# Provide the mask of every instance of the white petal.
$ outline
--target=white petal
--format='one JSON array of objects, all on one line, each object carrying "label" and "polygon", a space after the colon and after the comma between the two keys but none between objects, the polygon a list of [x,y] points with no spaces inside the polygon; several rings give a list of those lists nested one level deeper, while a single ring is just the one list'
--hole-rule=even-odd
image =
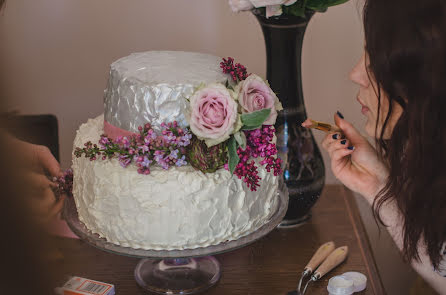
[{"label": "white petal", "polygon": [[284,2],[283,5],[289,6],[292,5],[298,1],[296,0],[288,0]]},{"label": "white petal", "polygon": [[268,18],[272,16],[280,16],[282,14],[282,10],[281,5],[271,5],[266,7],[266,18]]},{"label": "white petal", "polygon": [[232,10],[235,12],[250,10],[254,7],[249,0],[229,0],[229,4]]},{"label": "white petal", "polygon": [[257,8],[261,7],[265,7],[273,5],[280,5],[284,3],[286,1],[284,0],[250,0],[250,1],[253,5],[253,6]]}]

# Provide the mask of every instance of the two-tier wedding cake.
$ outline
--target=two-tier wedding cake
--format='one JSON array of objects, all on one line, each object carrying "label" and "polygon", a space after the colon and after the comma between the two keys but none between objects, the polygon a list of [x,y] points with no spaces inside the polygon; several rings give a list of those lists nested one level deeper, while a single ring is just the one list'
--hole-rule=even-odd
[{"label": "two-tier wedding cake", "polygon": [[188,249],[213,245],[249,234],[265,224],[277,208],[278,171],[280,162],[276,157],[272,124],[281,105],[266,82],[254,75],[245,75],[243,66],[210,55],[198,53],[166,51],[153,51],[133,54],[113,62],[104,99],[104,113],[80,126],[74,142],[73,172],[74,176],[73,193],[79,217],[89,230],[118,245],[146,249]]}]

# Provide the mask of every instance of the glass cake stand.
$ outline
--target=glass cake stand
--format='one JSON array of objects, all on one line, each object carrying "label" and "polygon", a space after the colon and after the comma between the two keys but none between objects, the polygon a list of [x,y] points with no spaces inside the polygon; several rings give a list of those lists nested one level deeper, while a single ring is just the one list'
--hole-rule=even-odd
[{"label": "glass cake stand", "polygon": [[79,219],[75,203],[72,197],[66,199],[63,210],[63,216],[72,231],[82,239],[96,248],[115,254],[138,258],[142,258],[135,268],[134,275],[137,282],[143,289],[156,294],[195,294],[204,291],[217,283],[221,275],[220,263],[212,255],[235,250],[248,245],[268,234],[281,222],[287,210],[288,202],[288,194],[285,185],[277,192],[278,204],[276,211],[267,223],[254,232],[239,239],[201,248],[178,250],[146,250],[120,246],[106,241],[97,234],[91,233]]}]

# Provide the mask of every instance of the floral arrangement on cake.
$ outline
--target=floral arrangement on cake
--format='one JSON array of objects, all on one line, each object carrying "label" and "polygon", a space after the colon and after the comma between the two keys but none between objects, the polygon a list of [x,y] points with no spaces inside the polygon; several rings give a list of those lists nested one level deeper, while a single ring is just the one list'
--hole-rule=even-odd
[{"label": "floral arrangement on cake", "polygon": [[77,158],[83,155],[93,161],[99,158],[103,160],[117,158],[123,168],[134,162],[138,168],[138,173],[143,174],[150,174],[150,166],[155,163],[167,170],[170,166],[182,166],[187,164],[186,159],[186,148],[190,143],[192,136],[188,129],[183,129],[178,126],[176,122],[171,123],[162,123],[162,129],[160,133],[155,132],[151,125],[148,123],[143,126],[138,126],[139,134],[131,136],[130,138],[120,136],[113,140],[104,134],[101,137],[97,145],[90,142],[85,143],[83,148],[76,147],[74,153]]},{"label": "floral arrangement on cake", "polygon": [[326,11],[328,7],[343,4],[349,0],[229,0],[229,4],[233,11],[236,12],[250,10],[256,10],[260,13],[268,18],[270,17],[283,15],[292,15],[301,17],[305,17],[307,11],[317,11],[322,12]]},{"label": "floral arrangement on cake", "polygon": [[[223,60],[220,65],[224,73],[231,77],[224,83],[214,83],[207,85],[200,85],[189,98],[189,108],[187,116],[189,127],[183,129],[175,122],[162,123],[160,132],[156,132],[149,123],[139,127],[139,133],[128,137],[118,137],[114,140],[103,134],[98,143],[86,142],[83,147],[77,147],[74,152],[76,157],[85,156],[92,161],[100,159],[104,160],[108,159],[117,158],[122,167],[126,167],[132,163],[136,165],[139,174],[150,174],[150,167],[156,164],[164,169],[168,169],[173,166],[183,166],[189,164],[193,167],[205,173],[210,173],[222,168],[226,169],[243,181],[252,191],[256,191],[260,180],[257,165],[265,166],[266,170],[277,175],[281,174],[281,159],[277,157],[277,150],[274,140],[274,124],[276,120],[278,111],[282,110],[282,106],[277,97],[265,80],[254,74],[248,74],[246,68],[229,57]],[[253,159],[261,158],[257,162]]]}]

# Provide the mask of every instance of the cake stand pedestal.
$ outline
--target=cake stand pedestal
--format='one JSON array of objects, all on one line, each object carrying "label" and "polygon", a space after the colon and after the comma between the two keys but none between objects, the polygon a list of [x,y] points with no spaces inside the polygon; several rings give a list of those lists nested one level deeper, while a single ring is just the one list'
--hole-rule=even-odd
[{"label": "cake stand pedestal", "polygon": [[136,282],[144,289],[155,294],[195,294],[204,291],[217,283],[221,275],[220,263],[212,255],[218,254],[234,250],[248,245],[263,237],[273,230],[283,219],[287,210],[288,202],[288,193],[282,185],[277,197],[278,203],[275,213],[271,216],[270,220],[256,231],[233,241],[228,241],[215,245],[195,249],[173,250],[146,250],[120,246],[108,242],[97,234],[91,233],[79,219],[75,203],[73,198],[66,198],[63,210],[63,216],[74,233],[91,245],[99,249],[116,254],[143,259],[136,266],[134,273]]}]

